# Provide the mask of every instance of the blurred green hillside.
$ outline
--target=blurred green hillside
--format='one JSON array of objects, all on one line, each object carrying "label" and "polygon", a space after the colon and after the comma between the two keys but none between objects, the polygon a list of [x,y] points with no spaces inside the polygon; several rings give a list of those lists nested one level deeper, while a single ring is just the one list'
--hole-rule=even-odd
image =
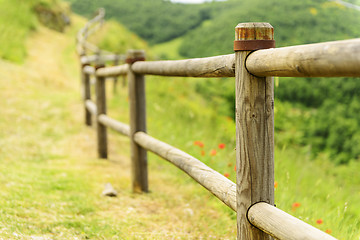
[{"label": "blurred green hillside", "polygon": [[213,19],[205,24],[186,35],[180,49],[180,53],[187,57],[196,57],[218,55],[232,52],[232,45],[234,28],[238,23],[245,22],[269,22],[275,28],[275,38],[277,47],[303,44],[360,37],[360,30],[358,27],[360,20],[360,15],[359,11],[346,8],[338,3],[326,0],[304,0],[300,1],[278,0],[243,0],[239,1],[233,0],[226,4],[230,4],[233,6],[225,10],[217,12]]},{"label": "blurred green hillside", "polygon": [[68,18],[69,10],[68,4],[57,0],[30,0],[26,1],[22,0],[14,0],[10,1],[4,0],[0,0],[0,32],[1,30],[0,39],[0,58],[2,58],[19,63],[23,63],[27,55],[26,46],[26,40],[31,33],[35,31],[39,23],[40,23],[52,29],[59,31],[64,31],[65,27],[70,23]]},{"label": "blurred green hillside", "polygon": [[[71,6],[76,12],[88,16],[98,7],[103,6],[108,12],[108,16],[119,21],[152,44],[159,43],[154,47],[155,54],[164,59],[175,57],[187,58],[192,57],[201,57],[225,54],[232,52],[234,28],[239,22],[269,22],[274,26],[276,43],[278,47],[354,38],[360,37],[360,11],[348,8],[334,1],[324,0],[306,0],[300,1],[278,0],[231,0],[224,2],[214,2],[203,4],[173,4],[168,1],[157,0],[147,1],[138,0],[134,1],[111,1],[71,0]],[[355,78],[308,78],[292,79],[282,78],[276,88],[276,98],[281,101],[289,102],[306,110],[311,116],[308,121],[304,121],[296,127],[302,132],[295,141],[303,146],[308,146],[314,157],[323,152],[329,155],[333,161],[340,164],[360,159],[360,117],[357,113],[360,102],[359,98],[360,80]],[[196,91],[202,94],[205,98],[214,102],[214,107],[222,115],[234,117],[234,93],[232,84],[227,81],[218,81],[207,80],[197,85]],[[278,130],[283,130],[283,126],[277,125]],[[328,116],[330,108],[333,114]]]},{"label": "blurred green hillside", "polygon": [[157,0],[133,0],[129,1],[125,0],[119,0],[115,1],[111,0],[69,0],[71,3],[72,9],[76,12],[89,17],[100,7],[104,7],[107,12],[106,18],[113,18],[121,22],[129,29],[137,34],[151,44],[153,44],[167,41],[183,35],[190,30],[199,26],[202,22],[210,17],[210,13],[202,5],[195,5],[173,4],[169,1]]},{"label": "blurred green hillside", "polygon": [[[319,0],[290,1],[286,0],[245,0],[238,1],[236,6],[229,10],[221,13],[184,37],[179,49],[180,54],[187,57],[209,56],[231,52],[234,26],[239,22],[268,21],[274,26],[277,47],[354,38],[360,37],[360,11],[347,8],[333,1]],[[359,160],[360,154],[360,118],[357,107],[360,103],[359,93],[360,85],[359,78],[311,78],[289,79],[285,78],[280,80],[275,91],[276,98],[282,101],[286,101],[305,109],[311,116],[308,121],[304,120],[302,124],[295,126],[302,131],[301,136],[297,136],[297,142],[304,146],[309,146],[314,157],[321,152],[325,152],[337,163],[346,163],[353,160]],[[207,82],[198,86],[198,90],[208,97],[215,95],[226,100],[229,111],[228,115],[232,116],[233,111],[234,93],[227,85],[223,87],[224,91],[217,91],[218,86]],[[277,125],[277,128],[283,130],[283,126]]]},{"label": "blurred green hillside", "polygon": [[130,31],[120,23],[112,19],[105,22],[103,26],[94,34],[90,36],[88,40],[103,50],[111,51],[115,53],[124,54],[129,49],[144,49],[149,53],[148,43],[139,37],[134,33]]}]

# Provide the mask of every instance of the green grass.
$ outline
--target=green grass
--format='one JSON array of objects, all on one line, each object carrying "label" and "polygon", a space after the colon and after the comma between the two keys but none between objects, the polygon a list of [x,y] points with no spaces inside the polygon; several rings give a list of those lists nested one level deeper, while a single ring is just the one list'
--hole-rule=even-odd
[{"label": "green grass", "polygon": [[[350,166],[336,166],[326,157],[312,160],[308,158],[305,149],[276,149],[276,165],[276,179],[279,183],[275,193],[277,207],[324,231],[331,230],[333,235],[339,239],[358,239],[360,236],[358,230],[360,225],[359,218],[360,213],[359,208],[360,193],[359,180],[355,171],[359,167],[359,163],[351,163]],[[301,207],[294,209],[291,205],[296,202],[300,203]],[[315,223],[318,219],[322,219],[324,223],[320,224]]]},{"label": "green grass", "polygon": [[15,0],[16,4],[12,1],[0,0],[0,33],[0,43],[1,47],[0,52],[0,57],[14,62],[21,63],[23,62],[26,56],[26,49],[25,42],[30,32],[34,30],[36,26],[36,18],[35,14],[31,10],[31,4],[29,1],[25,1]]},{"label": "green grass", "polygon": [[0,53],[0,58],[16,63],[20,64],[24,62],[28,54],[26,43],[31,34],[35,32],[39,25],[39,14],[36,9],[40,6],[48,11],[47,13],[47,17],[51,16],[51,19],[43,19],[44,24],[50,27],[57,27],[63,19],[59,17],[64,11],[63,7],[65,4],[61,3],[57,0],[14,0],[10,1],[4,0],[0,0],[0,46],[1,44]]}]

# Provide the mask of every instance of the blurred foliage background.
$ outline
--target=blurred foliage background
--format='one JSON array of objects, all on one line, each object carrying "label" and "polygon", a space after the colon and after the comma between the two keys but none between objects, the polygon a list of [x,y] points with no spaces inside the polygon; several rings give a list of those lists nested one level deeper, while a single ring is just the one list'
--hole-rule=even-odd
[{"label": "blurred foliage background", "polygon": [[[172,40],[180,56],[186,58],[211,56],[232,53],[234,27],[241,22],[268,22],[272,24],[275,30],[275,38],[277,47],[346,39],[360,37],[360,11],[346,7],[336,1],[320,0],[304,0],[300,1],[278,0],[231,0],[224,2],[213,2],[202,4],[173,4],[168,1],[158,0],[145,1],[139,0],[128,1],[124,0],[115,1],[109,0],[70,0],[72,8],[77,12],[89,17],[98,7],[103,6],[107,11],[107,17],[116,19],[152,45]],[[314,157],[321,152],[327,152],[336,164],[346,163],[352,160],[358,160],[360,155],[360,115],[358,115],[360,82],[358,78],[306,78],[296,79],[282,78],[276,87],[275,94],[278,101],[287,102],[307,110],[311,116],[308,120],[299,122],[296,127],[302,132],[301,136],[296,136],[298,144],[309,145]],[[234,117],[234,93],[231,81],[217,80],[210,79],[197,84],[196,90],[206,98],[213,102],[213,106],[222,115]],[[162,54],[161,58],[167,58],[166,54]],[[283,128],[277,124],[278,130]],[[168,49],[173,45],[166,45]],[[354,0],[350,3],[358,3]]]}]

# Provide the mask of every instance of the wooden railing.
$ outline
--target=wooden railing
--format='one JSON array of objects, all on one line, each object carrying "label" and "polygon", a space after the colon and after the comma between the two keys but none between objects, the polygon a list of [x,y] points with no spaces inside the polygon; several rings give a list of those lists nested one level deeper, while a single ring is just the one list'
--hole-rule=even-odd
[{"label": "wooden railing", "polygon": [[[84,40],[80,41],[78,48],[81,58],[84,95],[85,119],[87,125],[91,125],[91,114],[96,116],[98,154],[100,158],[107,158],[107,134],[106,129],[110,128],[130,138],[132,169],[132,187],[134,192],[148,192],[147,159],[147,151],[153,152],[181,169],[237,213],[237,239],[269,239],[273,237],[279,239],[336,239],[331,236],[274,207],[274,109],[273,76],[296,77],[360,76],[360,39],[347,40],[289,47],[264,49],[273,46],[273,27],[267,23],[243,23],[235,27],[235,54],[203,58],[172,61],[158,61],[146,62],[144,50],[128,50],[126,58],[126,64],[106,68],[99,57],[86,56],[82,50],[88,46]],[[152,137],[146,133],[145,75],[179,76],[186,77],[236,77],[236,153],[237,180],[236,184],[195,158],[178,149]],[[106,115],[106,99],[105,82],[107,77],[127,76],[129,86],[130,124],[121,123]],[[96,76],[96,102],[91,101],[90,90],[90,75]],[[82,29],[80,33],[87,32]],[[95,62],[94,66],[89,65]]]}]

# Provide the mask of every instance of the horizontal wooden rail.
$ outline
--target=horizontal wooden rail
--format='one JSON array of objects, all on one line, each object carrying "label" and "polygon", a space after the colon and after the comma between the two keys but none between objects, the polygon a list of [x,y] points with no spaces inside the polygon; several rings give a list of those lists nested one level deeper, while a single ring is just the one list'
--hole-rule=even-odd
[{"label": "horizontal wooden rail", "polygon": [[95,68],[91,66],[85,66],[83,70],[83,72],[90,75],[94,75],[95,73]]},{"label": "horizontal wooden rail", "polygon": [[203,163],[199,160],[184,152],[167,144],[156,139],[143,132],[137,132],[134,136],[135,142],[144,148],[154,153],[175,165],[186,173],[196,181],[208,190],[233,210],[236,211],[236,184],[221,174],[212,169]]},{"label": "horizontal wooden rail", "polygon": [[130,130],[129,125],[122,123],[107,116],[108,115],[101,114],[98,119],[98,121],[107,127],[108,127],[126,136],[130,136]]},{"label": "horizontal wooden rail", "polygon": [[198,58],[182,60],[157,61],[147,62],[141,61],[135,62],[132,66],[133,73],[142,74],[172,76],[195,77],[235,77],[234,62],[234,54],[230,54],[228,55],[224,55],[212,57],[204,58]]},{"label": "horizontal wooden rail", "polygon": [[109,67],[98,69],[96,72],[96,76],[105,77],[112,77],[116,76],[127,75],[129,69],[129,65],[128,64],[124,64],[122,65]]},{"label": "horizontal wooden rail", "polygon": [[[89,29],[92,27],[97,25],[97,24],[102,22],[104,18],[105,14],[105,9],[101,8],[100,8],[97,16],[90,20],[85,24],[84,28],[80,29],[78,33],[78,38],[85,37],[85,38],[90,35],[89,32]],[[94,32],[90,32],[91,33],[95,32],[93,31]]]},{"label": "horizontal wooden rail", "polygon": [[85,105],[88,110],[92,115],[96,115],[97,111],[97,109],[96,105],[93,101],[89,100],[86,100],[85,103]]},{"label": "horizontal wooden rail", "polygon": [[249,55],[246,61],[246,67],[248,71],[254,75],[262,77],[267,76],[294,77],[338,77],[345,76],[360,77],[360,38],[358,39],[320,43],[279,48],[262,50],[255,51]]},{"label": "horizontal wooden rail", "polygon": [[81,42],[86,41],[87,38],[95,32],[99,30],[102,24],[102,22],[97,22],[90,26],[87,26],[80,30],[78,35],[77,38],[78,42]]},{"label": "horizontal wooden rail", "polygon": [[85,25],[85,27],[88,27],[92,24],[102,20],[104,18],[105,14],[105,9],[103,8],[99,8],[98,11],[98,15],[92,19],[88,21]]},{"label": "horizontal wooden rail", "polygon": [[277,239],[284,240],[297,240],[301,239],[306,240],[335,240],[335,238],[304,222],[271,205],[264,202],[259,202],[250,207],[248,211],[248,219],[251,224],[272,236]]},{"label": "horizontal wooden rail", "polygon": [[80,59],[80,63],[83,64],[88,64],[95,63],[99,58],[99,56],[97,55],[91,55],[87,56],[82,56]]},{"label": "horizontal wooden rail", "polygon": [[105,13],[105,9],[101,8],[98,12],[97,16],[87,22],[83,28],[79,30],[76,40],[77,40],[77,51],[79,55],[83,55],[87,52],[85,51],[88,50],[95,52],[99,52],[99,48],[96,46],[87,42],[87,40],[88,36],[92,34],[98,30],[102,25],[104,20]]},{"label": "horizontal wooden rail", "polygon": [[100,19],[96,22],[87,28],[85,32],[84,31],[84,36],[86,40],[89,36],[90,36],[96,32],[101,28],[103,23],[103,19],[102,18]]}]

